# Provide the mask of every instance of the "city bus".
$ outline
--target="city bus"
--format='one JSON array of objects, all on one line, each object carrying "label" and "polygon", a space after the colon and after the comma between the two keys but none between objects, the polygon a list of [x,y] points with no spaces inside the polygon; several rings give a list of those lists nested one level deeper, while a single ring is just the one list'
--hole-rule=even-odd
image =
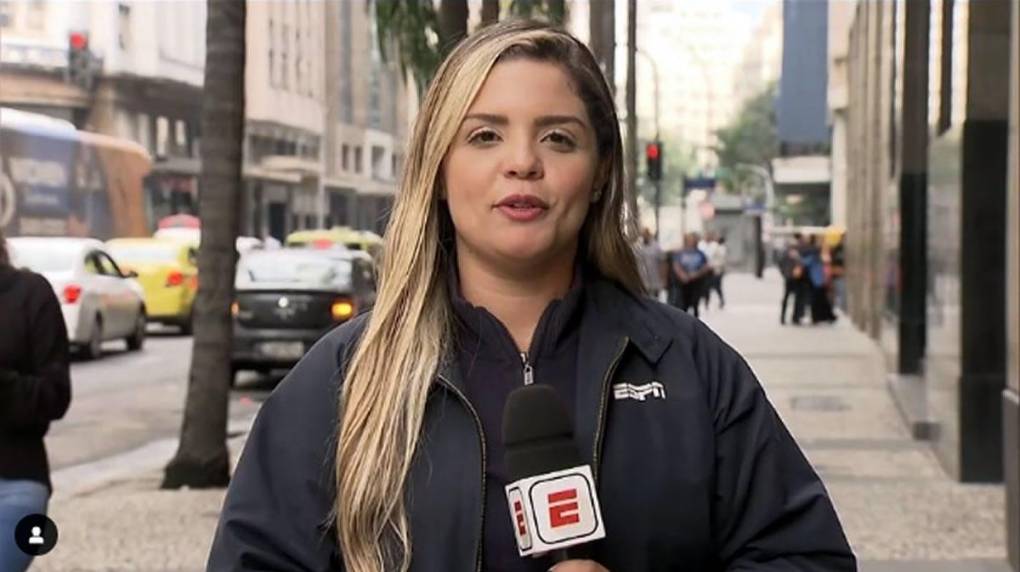
[{"label": "city bus", "polygon": [[131,141],[79,130],[66,121],[8,108],[0,108],[0,227],[7,236],[58,236],[91,237],[103,240],[118,237],[146,236],[150,232],[143,181],[151,169],[152,161],[145,148]]}]

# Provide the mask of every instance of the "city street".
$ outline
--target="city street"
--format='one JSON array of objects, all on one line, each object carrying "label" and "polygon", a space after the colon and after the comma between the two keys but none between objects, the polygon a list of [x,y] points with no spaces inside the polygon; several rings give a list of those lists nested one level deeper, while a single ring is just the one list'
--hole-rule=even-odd
[{"label": "city street", "polygon": [[[763,282],[741,273],[727,277],[728,306],[721,311],[713,307],[704,320],[742,353],[760,378],[770,398],[829,489],[863,572],[1006,572],[1003,486],[999,485],[961,485],[948,478],[926,445],[911,440],[886,388],[879,348],[843,320],[835,326],[792,328],[778,325],[779,277],[771,272]],[[51,505],[51,515],[60,528],[60,541],[52,553],[36,560],[33,571],[202,571],[223,498],[223,490],[158,490],[163,460],[148,467],[139,467],[76,494],[58,490]],[[156,339],[143,356],[117,356],[107,363],[130,365],[138,377],[99,381],[92,370],[115,371],[102,364],[75,364],[82,384],[95,383],[97,401],[104,387],[114,395],[109,410],[150,429],[138,432],[155,439],[173,434],[183,394],[187,344],[184,338]],[[238,392],[232,402],[234,419],[249,414],[265,388]],[[85,423],[103,411],[99,401],[70,416]],[[128,399],[140,389],[161,396],[167,404],[145,397]],[[229,441],[235,460],[242,447],[243,433]],[[76,437],[86,444],[96,439],[85,430]],[[157,348],[181,349],[181,354],[163,355]],[[144,362],[148,353],[161,356],[157,362]],[[135,443],[121,442],[122,449],[138,445],[141,437]],[[142,421],[146,414],[154,417],[151,424]],[[125,415],[116,408],[128,408],[132,413]],[[155,374],[158,362],[165,371]]]},{"label": "city street", "polygon": [[[174,450],[181,425],[192,345],[191,337],[150,325],[145,347],[141,352],[128,352],[121,341],[105,343],[105,356],[96,361],[84,361],[76,357],[72,364],[72,403],[65,417],[52,425],[46,439],[57,494],[85,489],[97,483],[141,469],[164,464]],[[238,390],[232,393],[230,411],[232,423],[244,427],[258,408],[258,404],[273,386],[274,378],[241,374]]]},{"label": "city street", "polygon": [[[501,322],[524,364],[489,361],[488,327],[476,328],[480,343],[463,345],[466,396],[490,446],[481,450],[483,525],[479,568],[496,568],[513,529],[520,545],[545,537],[525,521],[501,533],[489,525],[494,497],[518,471],[503,461],[513,433],[492,430],[516,381],[556,381],[560,346],[581,348],[579,372],[608,340],[588,314],[624,316],[636,325],[597,388],[585,374],[558,388],[580,424],[597,396],[593,494],[609,499],[597,524],[556,517],[563,488],[543,496],[555,534],[605,530],[611,572],[636,572],[647,561],[739,560],[752,553],[772,565],[812,552],[848,561],[830,510],[804,508],[805,458],[823,482],[862,572],[1020,572],[1020,168],[1020,0],[953,1],[769,0],[290,1],[0,0],[0,524],[19,551],[0,542],[0,572],[26,572],[25,556],[45,552],[28,569],[61,572],[196,572],[205,568],[226,490],[194,488],[226,481],[221,421],[233,476],[258,413],[283,409],[265,462],[274,476],[270,506],[294,506],[312,471],[335,465],[346,513],[369,520],[344,530],[345,548],[378,548],[376,500],[417,490],[420,475],[447,475],[463,510],[475,500],[462,494],[466,426],[438,402],[415,363],[439,339],[435,311],[450,289],[426,287],[452,277],[473,310]],[[672,303],[687,312],[704,287],[715,292],[698,317],[737,351],[756,374],[761,389],[698,377],[725,375],[699,338],[675,337],[617,299],[543,322],[539,312],[567,282],[567,248],[577,244],[576,259],[624,282],[636,281],[626,249],[633,248],[646,290],[668,289]],[[373,325],[338,422],[335,407],[334,364],[309,360],[300,380],[328,393],[301,403],[269,397],[292,366],[328,331],[371,309],[399,321]],[[415,569],[430,558],[420,548],[446,543],[438,514],[461,526],[463,514],[410,502],[407,518],[444,538],[415,533]],[[191,371],[195,340],[201,350],[229,346],[231,368],[253,368],[219,384],[209,360]],[[217,473],[175,461],[187,408],[188,438],[212,449]],[[214,305],[231,321],[231,341],[205,321]],[[765,395],[804,455],[800,459],[760,399]],[[350,452],[337,459],[316,449],[326,435]],[[659,478],[630,492],[620,485],[630,472]],[[424,448],[405,448],[425,410]],[[225,519],[245,528],[247,497]],[[391,475],[399,455],[416,470]],[[591,452],[590,425],[574,439]],[[65,336],[76,349],[66,370]],[[327,502],[317,493],[301,507]]]}]

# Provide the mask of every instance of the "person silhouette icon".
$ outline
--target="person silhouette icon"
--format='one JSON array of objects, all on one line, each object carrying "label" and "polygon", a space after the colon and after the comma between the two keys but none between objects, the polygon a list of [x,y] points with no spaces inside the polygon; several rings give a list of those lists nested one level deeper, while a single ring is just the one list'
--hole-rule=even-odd
[{"label": "person silhouette icon", "polygon": [[32,527],[31,531],[32,534],[28,542],[31,545],[40,545],[44,544],[44,539],[41,535],[41,527]]}]

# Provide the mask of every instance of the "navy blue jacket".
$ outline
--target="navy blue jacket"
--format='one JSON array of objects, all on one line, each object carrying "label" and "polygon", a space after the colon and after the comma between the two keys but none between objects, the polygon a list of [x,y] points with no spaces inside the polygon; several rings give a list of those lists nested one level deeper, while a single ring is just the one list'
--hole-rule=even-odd
[{"label": "navy blue jacket", "polygon": [[[676,309],[630,294],[609,280],[598,279],[585,286],[580,332],[574,413],[576,441],[584,459],[594,468],[607,537],[590,547],[593,558],[612,572],[673,571],[853,571],[857,565],[823,485],[776,414],[745,361],[701,323]],[[365,314],[324,337],[292,371],[266,402],[254,424],[224,504],[207,568],[214,571],[267,570],[290,571],[344,570],[334,534],[325,524],[333,504],[333,468],[338,391],[345,360],[366,323]],[[477,413],[471,408],[455,365],[439,370],[427,403],[421,447],[409,476],[406,497],[413,545],[412,572],[447,572],[480,570],[484,508],[484,442]],[[663,390],[636,400],[625,384],[643,386],[659,383]]]}]

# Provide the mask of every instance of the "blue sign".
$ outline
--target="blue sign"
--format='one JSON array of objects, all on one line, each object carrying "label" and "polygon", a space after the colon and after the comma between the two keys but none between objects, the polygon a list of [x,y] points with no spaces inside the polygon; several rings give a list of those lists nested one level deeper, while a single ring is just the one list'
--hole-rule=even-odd
[{"label": "blue sign", "polygon": [[685,192],[692,190],[698,189],[713,190],[716,185],[716,179],[713,177],[693,177],[695,178],[684,177],[683,183]]}]

